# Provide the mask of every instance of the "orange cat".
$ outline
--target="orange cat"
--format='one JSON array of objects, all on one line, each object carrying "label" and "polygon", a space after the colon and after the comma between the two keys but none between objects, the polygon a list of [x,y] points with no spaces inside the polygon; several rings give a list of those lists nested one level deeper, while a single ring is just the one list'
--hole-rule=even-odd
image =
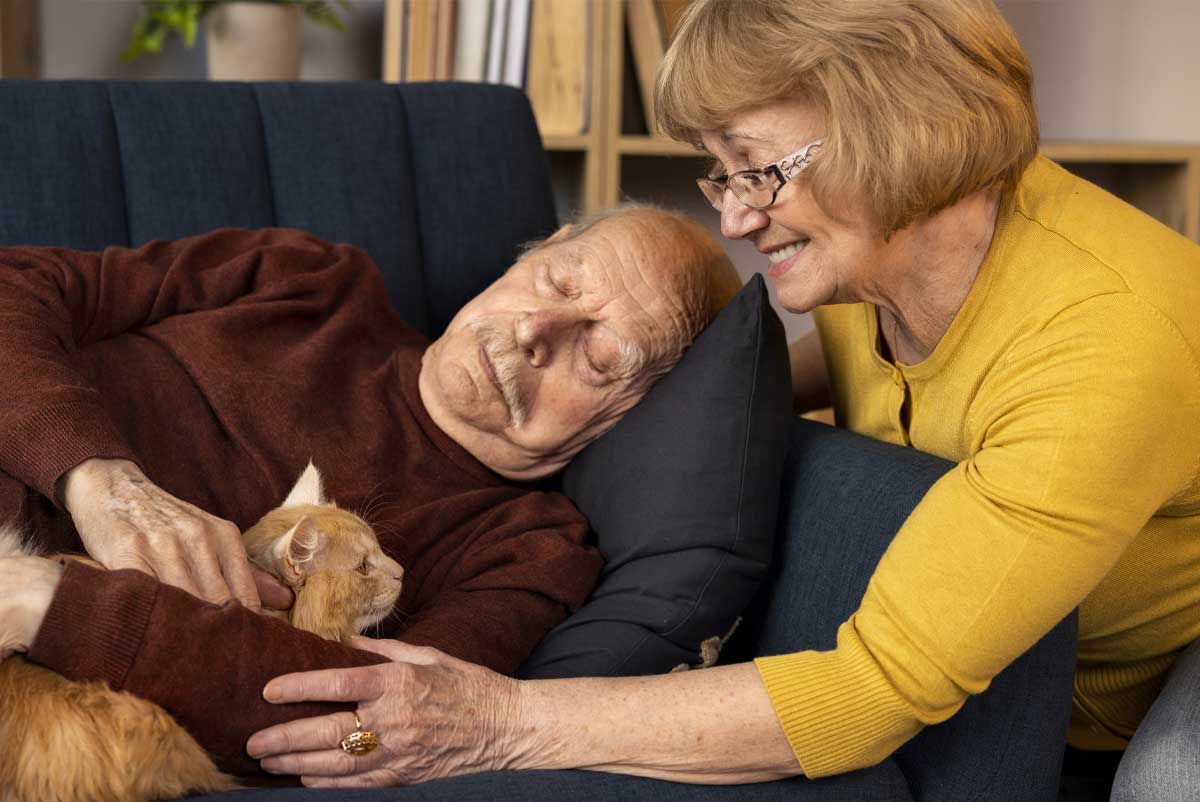
[{"label": "orange cat", "polygon": [[[0,664],[0,799],[4,802],[144,802],[236,788],[234,779],[218,771],[210,758],[186,731],[157,705],[97,683],[75,682],[14,656]],[[310,463],[281,507],[271,511],[242,536],[250,559],[293,589],[296,601],[288,613],[275,613],[298,627],[330,639],[346,640],[390,614],[401,590],[402,567],[383,553],[369,524],[325,499],[318,470]],[[0,557],[28,553],[14,532],[0,525]]]}]

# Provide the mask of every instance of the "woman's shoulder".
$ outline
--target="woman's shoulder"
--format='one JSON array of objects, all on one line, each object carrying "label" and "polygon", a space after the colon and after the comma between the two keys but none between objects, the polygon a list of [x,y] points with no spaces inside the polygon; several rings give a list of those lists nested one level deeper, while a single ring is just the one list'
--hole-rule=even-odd
[{"label": "woman's shoulder", "polygon": [[1027,323],[1072,317],[1079,325],[1116,328],[1117,320],[1104,317],[1115,313],[1110,303],[1096,303],[1092,300],[1108,296],[1129,296],[1117,307],[1128,308],[1131,315],[1147,314],[1160,318],[1180,333],[1192,351],[1200,354],[1200,317],[1193,313],[1200,305],[1200,246],[1098,187],[1041,157],[1026,172],[1014,200],[1004,236],[1005,265],[999,282],[1002,296],[1021,295],[1025,299],[1018,306]]}]

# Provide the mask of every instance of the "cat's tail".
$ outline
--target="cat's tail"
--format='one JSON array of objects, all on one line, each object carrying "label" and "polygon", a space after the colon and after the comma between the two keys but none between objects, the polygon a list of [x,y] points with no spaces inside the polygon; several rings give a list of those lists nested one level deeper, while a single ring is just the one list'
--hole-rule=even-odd
[{"label": "cat's tail", "polygon": [[27,541],[19,527],[12,524],[0,522],[0,558],[19,556],[34,556],[39,552]]}]

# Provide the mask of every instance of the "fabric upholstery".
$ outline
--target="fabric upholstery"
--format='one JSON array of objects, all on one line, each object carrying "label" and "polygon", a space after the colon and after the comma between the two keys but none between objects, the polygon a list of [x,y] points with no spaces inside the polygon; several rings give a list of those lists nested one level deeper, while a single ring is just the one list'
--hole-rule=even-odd
[{"label": "fabric upholstery", "polygon": [[303,228],[325,238],[366,248],[383,271],[393,303],[405,319],[429,335],[439,334],[456,310],[509,266],[519,244],[548,235],[556,224],[547,166],[525,96],[517,90],[472,84],[288,83],[0,81],[3,135],[0,144],[0,244],[43,244],[95,250],[111,245],[139,245],[155,238],[175,238],[226,226]]}]

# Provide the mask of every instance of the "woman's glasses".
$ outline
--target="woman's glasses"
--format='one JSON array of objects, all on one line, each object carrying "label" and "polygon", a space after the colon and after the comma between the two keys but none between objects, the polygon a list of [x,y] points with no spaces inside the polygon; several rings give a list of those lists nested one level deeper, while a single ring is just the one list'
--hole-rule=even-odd
[{"label": "woman's glasses", "polygon": [[727,190],[732,192],[737,201],[752,209],[761,210],[769,207],[775,202],[778,192],[786,182],[805,169],[822,147],[822,141],[817,141],[766,167],[739,171],[732,174],[713,177],[709,176],[697,179],[697,184],[707,199],[716,210],[722,211]]}]

